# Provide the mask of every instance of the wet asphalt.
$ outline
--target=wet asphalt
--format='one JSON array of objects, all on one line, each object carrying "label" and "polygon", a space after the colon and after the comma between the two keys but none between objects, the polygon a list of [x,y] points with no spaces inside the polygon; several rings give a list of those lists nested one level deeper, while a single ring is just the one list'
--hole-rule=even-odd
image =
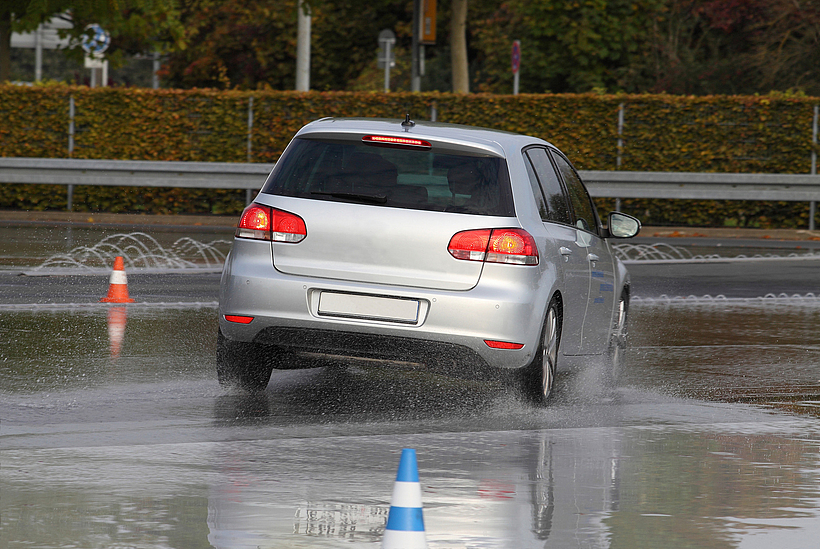
[{"label": "wet asphalt", "polygon": [[[434,547],[812,547],[820,533],[820,336],[820,259],[806,258],[629,264],[633,290],[630,366],[613,381],[605,373],[605,365],[594,361],[561,371],[553,405],[540,410],[526,403],[511,384],[454,379],[412,368],[357,363],[343,368],[275,372],[266,391],[252,394],[219,388],[214,371],[218,274],[128,273],[129,292],[138,302],[121,308],[98,304],[108,285],[107,274],[24,276],[19,256],[5,250],[6,266],[0,270],[0,420],[0,492],[0,547],[378,547],[385,525],[399,453],[404,446],[417,449],[428,546]],[[157,238],[169,248],[178,237]]]}]

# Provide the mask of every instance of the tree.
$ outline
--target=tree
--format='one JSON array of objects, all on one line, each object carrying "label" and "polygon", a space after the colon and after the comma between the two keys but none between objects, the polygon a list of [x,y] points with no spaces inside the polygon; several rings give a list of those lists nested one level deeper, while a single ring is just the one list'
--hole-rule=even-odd
[{"label": "tree", "polygon": [[[435,47],[426,48],[424,89],[511,93],[510,49],[513,39],[522,41],[521,90],[525,92],[649,91],[688,94],[767,93],[772,90],[791,90],[820,95],[820,0],[502,0],[439,0],[438,28],[443,30]],[[99,23],[112,34],[112,45],[106,55],[114,66],[126,55],[159,49],[168,53],[163,70],[168,84],[179,87],[259,88],[292,89],[295,82],[296,0],[0,0],[0,81],[9,79],[10,32],[31,30],[53,15],[63,14],[74,22],[69,56],[83,57],[79,46],[86,24]],[[318,90],[381,89],[384,73],[376,68],[377,35],[383,28],[393,29],[399,39],[395,47],[397,66],[390,76],[394,89],[409,89],[413,0],[312,0],[311,87]]]},{"label": "tree", "polygon": [[183,49],[182,32],[175,0],[4,0],[0,6],[0,82],[9,80],[10,75],[11,33],[35,30],[38,25],[56,16],[68,18],[73,24],[73,28],[65,33],[72,39],[67,55],[82,58],[81,42],[88,24],[98,23],[112,36],[112,46],[104,55],[116,65],[124,55],[172,48]]},{"label": "tree", "polygon": [[747,0],[716,1],[712,0],[669,0],[657,19],[652,30],[651,60],[645,64],[655,81],[649,90],[684,94],[739,93],[751,83],[743,68],[746,64],[750,46],[746,33],[749,26],[758,15]]},{"label": "tree", "polygon": [[467,45],[467,32],[466,28],[467,24],[468,0],[452,0],[452,6],[450,34],[450,45],[451,53],[453,92],[458,93],[469,93],[469,79]]},{"label": "tree", "polygon": [[794,89],[813,95],[820,95],[820,1],[771,0],[765,3],[766,15],[752,27],[753,46],[750,64],[761,74],[760,85],[762,90],[773,89],[783,90]]},{"label": "tree", "polygon": [[820,2],[805,0],[667,0],[652,29],[651,62],[645,63],[655,82],[648,90],[692,94],[741,94],[764,93],[774,90],[796,90],[815,94],[820,93]]},{"label": "tree", "polygon": [[530,92],[583,92],[593,90],[636,92],[652,91],[685,94],[748,94],[790,89],[820,95],[820,2],[813,0],[592,0],[568,2],[557,0],[509,0],[489,9],[489,0],[473,0],[470,7],[482,5],[471,18],[474,85],[481,91],[510,93],[511,85],[508,50],[513,39],[520,39],[522,44],[521,89]]},{"label": "tree", "polygon": [[[167,77],[172,84],[183,87],[212,87],[253,89],[266,86],[276,89],[293,89],[295,82],[297,0],[184,0],[181,11],[189,49],[175,52],[168,58]],[[344,90],[370,65],[375,65],[378,46],[377,35],[384,28],[394,29],[399,39],[398,47],[408,47],[410,25],[398,23],[411,20],[406,0],[311,0],[311,88],[322,90]]]},{"label": "tree", "polygon": [[[565,2],[561,0],[509,0],[480,20],[476,21],[476,48],[484,52],[477,74],[482,91],[509,91],[511,78],[508,53],[513,40],[521,40],[522,55],[521,68],[521,89],[528,92],[584,92],[596,89],[638,91],[644,83],[645,73],[636,70],[649,48],[649,30],[666,0],[590,0],[575,2]],[[503,47],[504,56],[488,55],[491,48],[497,50]]]},{"label": "tree", "polygon": [[32,30],[36,28],[37,24],[34,19],[28,17],[28,12],[33,0],[4,0],[0,7],[0,82],[4,82],[10,80],[11,70],[11,35],[14,30]]}]

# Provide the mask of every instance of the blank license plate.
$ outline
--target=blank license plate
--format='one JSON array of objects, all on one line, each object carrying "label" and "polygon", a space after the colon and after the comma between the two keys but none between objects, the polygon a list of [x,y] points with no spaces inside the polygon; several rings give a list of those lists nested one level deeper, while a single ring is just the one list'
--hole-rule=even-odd
[{"label": "blank license plate", "polygon": [[407,323],[417,323],[419,310],[419,304],[418,300],[391,298],[329,292],[322,292],[320,297],[318,311],[321,315],[367,319],[382,320]]}]

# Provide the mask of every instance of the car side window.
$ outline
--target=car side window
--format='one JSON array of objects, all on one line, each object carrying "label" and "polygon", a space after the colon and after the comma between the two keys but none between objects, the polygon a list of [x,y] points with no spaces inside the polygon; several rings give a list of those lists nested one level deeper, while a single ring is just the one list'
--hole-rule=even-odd
[{"label": "car side window", "polygon": [[566,185],[576,218],[576,226],[593,233],[598,234],[597,219],[592,201],[589,195],[583,185],[580,178],[567,159],[555,151],[552,151],[552,156]]},{"label": "car side window", "polygon": [[555,170],[546,150],[539,147],[527,149],[526,154],[531,162],[547,203],[548,217],[543,220],[571,224],[572,220],[566,196]]},{"label": "car side window", "polygon": [[542,221],[550,221],[549,212],[543,193],[531,162],[526,153],[524,153],[524,162],[538,211]]}]

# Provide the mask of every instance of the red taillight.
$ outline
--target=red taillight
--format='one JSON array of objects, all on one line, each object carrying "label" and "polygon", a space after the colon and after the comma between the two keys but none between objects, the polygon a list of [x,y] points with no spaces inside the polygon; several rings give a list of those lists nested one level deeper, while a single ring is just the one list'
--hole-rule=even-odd
[{"label": "red taillight", "polygon": [[306,226],[303,219],[294,214],[276,209],[272,209],[273,215],[272,230],[273,234],[272,241],[294,243],[299,242],[306,237]]},{"label": "red taillight", "polygon": [[271,208],[254,204],[250,204],[243,212],[240,218],[235,235],[236,237],[264,240],[270,240],[270,230]]},{"label": "red taillight", "polygon": [[448,246],[448,251],[457,259],[476,261],[483,261],[486,256],[487,247],[492,230],[488,229],[483,230],[477,230],[465,231],[457,233],[452,237]]},{"label": "red taillight", "polygon": [[387,136],[367,135],[362,138],[362,143],[373,145],[379,145],[391,147],[421,149],[430,149],[432,145],[428,142],[423,140],[412,138]]},{"label": "red taillight", "polygon": [[248,324],[255,318],[251,316],[229,315],[224,315],[225,320],[236,323],[244,324]]},{"label": "red taillight", "polygon": [[490,340],[484,340],[485,344],[490,347],[495,349],[512,350],[516,350],[524,348],[524,344],[515,343],[498,341]]},{"label": "red taillight", "polygon": [[532,236],[526,231],[522,229],[481,229],[460,232],[452,237],[448,246],[449,253],[457,259],[466,260],[525,265],[538,265],[538,252],[536,244]]},{"label": "red taillight", "polygon": [[537,247],[534,240],[530,234],[523,230],[519,229],[495,229],[490,239],[486,262],[508,263],[528,265],[534,265],[538,264],[538,254]]},{"label": "red taillight", "polygon": [[285,242],[294,243],[299,242],[306,237],[306,226],[303,219],[294,214],[266,206],[251,204],[243,212],[235,234],[237,237],[261,240],[272,240],[278,242]]}]

